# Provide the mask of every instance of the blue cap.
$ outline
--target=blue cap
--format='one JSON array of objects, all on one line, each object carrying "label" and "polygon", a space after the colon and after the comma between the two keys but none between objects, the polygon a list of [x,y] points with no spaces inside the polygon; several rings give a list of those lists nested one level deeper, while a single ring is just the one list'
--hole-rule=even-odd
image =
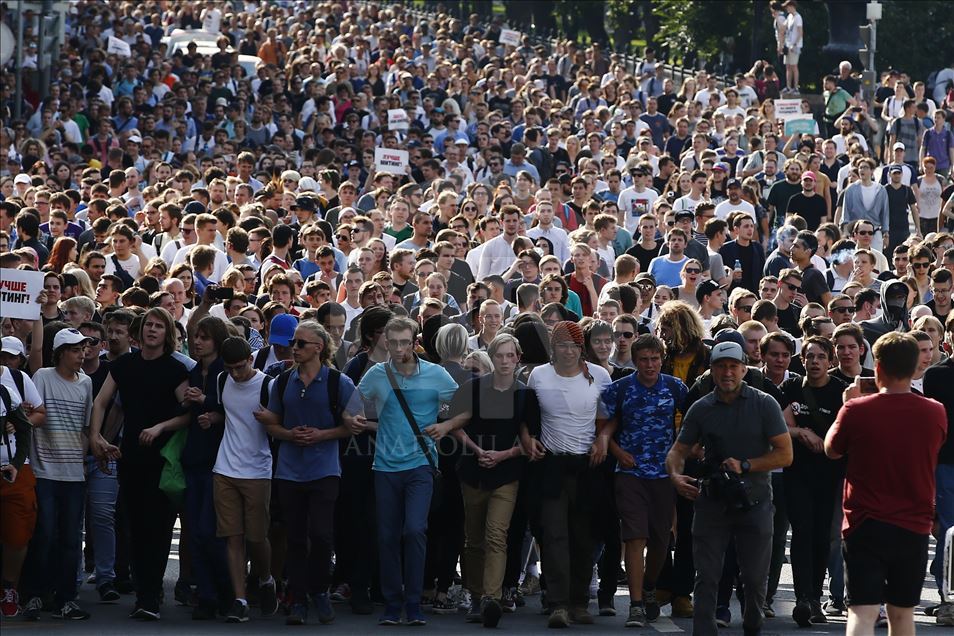
[{"label": "blue cap", "polygon": [[289,314],[277,314],[271,320],[269,332],[269,344],[284,346],[289,346],[298,325],[297,319],[293,316]]}]

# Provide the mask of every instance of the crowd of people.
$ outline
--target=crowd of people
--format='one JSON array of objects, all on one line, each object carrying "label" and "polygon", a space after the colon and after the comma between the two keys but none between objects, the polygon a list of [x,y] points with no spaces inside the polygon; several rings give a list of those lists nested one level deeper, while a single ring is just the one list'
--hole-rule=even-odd
[{"label": "crowd of people", "polygon": [[[617,585],[628,588],[625,626],[644,627],[666,612],[708,635],[732,624],[730,599],[737,594],[746,635],[775,617],[782,564],[790,561],[796,596],[791,618],[802,628],[846,616],[850,635],[872,633],[876,623],[909,634],[927,570],[942,588],[944,535],[954,524],[954,443],[945,435],[954,410],[954,132],[954,90],[932,92],[899,70],[886,71],[875,94],[865,96],[849,61],[824,78],[824,107],[813,133],[786,134],[773,100],[797,94],[803,23],[792,0],[775,7],[779,62],[760,61],[725,87],[703,71],[676,86],[650,47],[636,69],[597,44],[500,44],[502,21],[437,15],[419,20],[397,5],[336,2],[132,2],[81,0],[71,3],[50,90],[15,103],[14,76],[36,66],[38,15],[22,14],[26,62],[1,77],[0,268],[43,271],[39,320],[2,317],[0,533],[4,618],[83,620],[97,612],[77,600],[81,584],[92,583],[101,604],[136,595],[130,618],[155,622],[163,605],[190,605],[193,619],[237,622],[282,613],[287,624],[331,623],[344,606],[386,625],[425,625],[428,614],[462,614],[490,628],[538,594],[549,627],[594,623],[594,616],[615,617]],[[177,522],[179,579],[167,599],[163,583]],[[382,169],[375,150],[406,151],[406,169]],[[954,626],[954,605],[943,595],[927,612]],[[177,29],[205,35],[204,45],[171,46]],[[929,536],[937,538],[936,558],[928,565]]]}]

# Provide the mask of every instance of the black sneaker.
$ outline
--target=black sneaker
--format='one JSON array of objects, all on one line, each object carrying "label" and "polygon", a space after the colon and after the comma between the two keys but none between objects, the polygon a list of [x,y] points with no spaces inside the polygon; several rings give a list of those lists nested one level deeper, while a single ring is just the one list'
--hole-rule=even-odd
[{"label": "black sneaker", "polygon": [[38,597],[31,597],[23,607],[21,613],[25,621],[35,621],[39,620],[43,605],[42,600]]},{"label": "black sneaker", "polygon": [[296,603],[290,607],[290,611],[286,619],[286,625],[302,625],[306,624],[308,611],[306,605],[300,603]]},{"label": "black sneaker", "polygon": [[231,623],[243,623],[249,621],[249,609],[248,605],[237,600],[235,600],[232,604],[226,616],[226,622]]},{"label": "black sneaker", "polygon": [[183,606],[189,606],[192,602],[193,590],[192,586],[185,581],[181,580],[178,580],[175,585],[174,590],[174,598],[176,605]]},{"label": "black sneaker", "polygon": [[792,615],[793,619],[800,628],[811,627],[811,607],[807,601],[798,601],[794,607]]},{"label": "black sneaker", "polygon": [[472,595],[471,600],[470,607],[466,614],[465,621],[468,623],[479,623],[482,621],[481,614],[481,602],[476,595]]},{"label": "black sneaker", "polygon": [[[273,580],[268,583],[259,585],[258,596],[261,616],[266,617],[274,615],[277,611],[278,607],[277,593],[275,581]],[[247,605],[246,607],[246,615],[247,613]]]},{"label": "black sneaker", "polygon": [[99,595],[100,603],[105,604],[114,603],[120,600],[121,597],[112,582],[106,582],[96,589]]},{"label": "black sneaker", "polygon": [[819,601],[811,601],[809,603],[811,612],[810,617],[810,622],[813,624],[825,624],[828,622],[825,614]]},{"label": "black sneaker", "polygon": [[643,603],[646,619],[649,623],[657,620],[660,615],[660,605],[657,599],[656,589],[648,590],[643,589]]},{"label": "black sneaker", "polygon": [[480,615],[482,623],[485,628],[495,628],[499,622],[503,612],[501,605],[497,600],[489,597],[486,597],[481,600]]},{"label": "black sneaker", "polygon": [[68,601],[59,609],[54,611],[50,616],[55,619],[72,620],[86,620],[90,618],[91,614],[80,607],[75,601]]}]

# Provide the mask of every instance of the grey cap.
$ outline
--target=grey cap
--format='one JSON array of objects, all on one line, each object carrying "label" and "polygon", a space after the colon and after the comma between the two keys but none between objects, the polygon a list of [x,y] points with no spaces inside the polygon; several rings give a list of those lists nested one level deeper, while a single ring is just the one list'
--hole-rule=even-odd
[{"label": "grey cap", "polygon": [[746,364],[746,357],[742,347],[737,342],[720,342],[711,349],[710,363],[714,363],[720,360],[727,359],[735,360],[743,364]]}]

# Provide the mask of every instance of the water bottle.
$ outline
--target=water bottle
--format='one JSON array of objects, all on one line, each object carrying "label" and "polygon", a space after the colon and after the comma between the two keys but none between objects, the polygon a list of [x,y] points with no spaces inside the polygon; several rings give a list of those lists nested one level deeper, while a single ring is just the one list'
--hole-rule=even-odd
[{"label": "water bottle", "polygon": [[740,260],[736,259],[734,264],[734,268],[733,271],[741,276],[742,270],[742,265]]}]

